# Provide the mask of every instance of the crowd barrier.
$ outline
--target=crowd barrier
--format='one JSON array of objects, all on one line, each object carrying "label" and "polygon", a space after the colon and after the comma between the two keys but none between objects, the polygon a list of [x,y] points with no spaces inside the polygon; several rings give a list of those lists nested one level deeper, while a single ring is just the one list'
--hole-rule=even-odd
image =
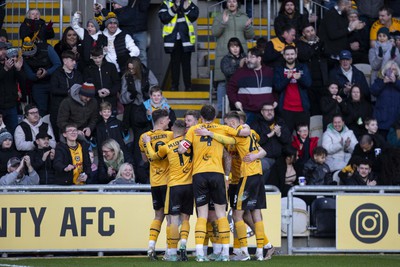
[{"label": "crowd barrier", "polygon": [[[283,210],[283,222],[287,221],[287,247],[289,255],[300,253],[338,253],[357,252],[368,253],[389,252],[400,253],[400,205],[400,187],[396,186],[295,186],[288,193],[287,210]],[[329,198],[335,198],[336,205],[335,222],[331,222],[327,221],[326,224],[335,223],[335,228],[336,244],[332,247],[294,247],[293,243],[294,209],[293,205],[295,196],[321,196]],[[327,220],[331,219],[328,215]],[[310,230],[316,229],[311,227]]]},{"label": "crowd barrier", "polygon": [[[97,252],[101,255],[106,252],[138,252],[147,250],[149,226],[154,216],[149,185],[85,185],[81,186],[5,186],[0,188],[0,252],[5,254],[9,253],[32,252]],[[281,205],[281,196],[279,190],[272,186],[266,186],[266,193],[268,209],[263,211],[266,232],[273,245],[281,247],[280,227],[281,223],[280,209]],[[194,231],[196,219],[195,215],[190,218],[191,228],[188,243],[188,250],[194,250]],[[165,224],[164,222],[157,244],[158,250],[164,250],[166,246]],[[255,237],[250,237],[249,246],[255,246]],[[248,236],[255,235],[250,230]],[[132,190],[139,190],[144,192],[132,192]],[[230,221],[232,228],[234,222]]]}]

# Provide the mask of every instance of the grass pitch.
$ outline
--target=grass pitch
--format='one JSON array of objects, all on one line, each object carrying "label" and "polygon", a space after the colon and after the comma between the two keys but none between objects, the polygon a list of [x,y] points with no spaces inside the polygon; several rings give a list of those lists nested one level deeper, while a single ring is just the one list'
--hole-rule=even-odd
[{"label": "grass pitch", "polygon": [[144,267],[151,266],[174,267],[183,266],[187,267],[198,266],[211,266],[215,267],[224,266],[238,266],[242,267],[253,266],[263,266],[267,265],[276,267],[285,266],[295,267],[299,266],[312,267],[327,267],[331,266],[350,267],[355,267],[359,266],[366,267],[383,267],[400,266],[400,255],[317,255],[306,255],[302,256],[274,256],[270,261],[264,262],[251,261],[243,262],[208,262],[198,263],[192,258],[187,262],[169,262],[159,261],[153,262],[144,257],[76,257],[54,258],[18,258],[0,259],[0,267],[32,267],[30,266],[51,267],[77,266],[84,267],[108,267],[112,266],[125,267]]}]

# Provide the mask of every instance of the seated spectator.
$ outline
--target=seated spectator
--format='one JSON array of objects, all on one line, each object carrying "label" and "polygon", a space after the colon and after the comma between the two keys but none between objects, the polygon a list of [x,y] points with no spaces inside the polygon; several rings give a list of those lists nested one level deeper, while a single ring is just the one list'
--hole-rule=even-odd
[{"label": "seated spectator", "polygon": [[23,68],[27,78],[32,84],[31,88],[33,100],[39,109],[40,116],[44,117],[45,115],[49,113],[49,105],[51,85],[50,81],[53,73],[61,66],[61,62],[54,49],[52,46],[46,43],[34,44],[28,36],[24,40],[22,47],[22,53],[24,60]]},{"label": "seated spectator", "polygon": [[306,179],[306,185],[333,185],[332,176],[329,167],[325,162],[326,161],[327,151],[322,147],[318,146],[313,149],[313,155],[304,165],[303,173]]},{"label": "seated spectator", "polygon": [[89,147],[86,142],[81,142],[77,140],[78,136],[78,128],[76,124],[70,123],[66,123],[62,130],[66,143],[60,142],[56,146],[53,164],[56,176],[56,184],[63,185],[81,185],[86,183],[86,181],[91,174],[91,163],[88,151]]},{"label": "seated spectator", "polygon": [[372,69],[371,77],[371,81],[374,82],[377,77],[378,73],[382,68],[391,58],[392,50],[395,47],[393,43],[390,39],[389,28],[383,27],[378,30],[377,40],[373,42],[375,43],[374,47],[370,48],[368,53],[369,59],[369,63]]},{"label": "seated spectator", "polygon": [[106,139],[101,146],[102,150],[102,157],[99,157],[98,167],[99,179],[99,183],[103,184],[108,183],[112,180],[116,178],[116,175],[121,165],[125,162],[124,155],[123,151],[121,149],[119,144],[115,140],[111,139]]},{"label": "seated spectator", "polygon": [[95,96],[99,105],[103,102],[108,101],[112,106],[113,115],[116,116],[117,114],[117,95],[121,89],[121,79],[116,68],[114,64],[107,62],[104,58],[104,53],[102,48],[98,47],[92,49],[90,53],[91,57],[91,63],[85,68],[84,73],[84,81],[90,81],[94,84],[96,92]]},{"label": "seated spectator", "polygon": [[370,32],[370,38],[371,44],[370,42],[371,47],[374,47],[375,43],[374,42],[377,38],[377,32],[378,32],[380,28],[384,27],[388,28],[391,33],[396,31],[400,31],[400,20],[392,17],[393,13],[392,9],[386,6],[384,6],[379,9],[379,19],[372,24]]},{"label": "seated spectator", "polygon": [[281,30],[283,29],[285,25],[289,24],[295,27],[297,35],[297,37],[300,37],[302,30],[308,23],[308,14],[302,14],[296,5],[297,4],[295,0],[284,0],[281,6],[277,16],[275,18],[274,23],[274,27],[276,36],[280,36],[282,34]]},{"label": "seated spectator", "polygon": [[359,86],[364,97],[368,101],[370,101],[370,97],[369,86],[366,79],[364,74],[353,65],[352,64],[352,55],[350,51],[346,50],[342,50],[339,55],[340,59],[339,62],[340,64],[331,70],[329,74],[330,80],[338,83],[339,89],[339,95],[344,99],[350,96],[350,90],[353,85],[356,84]]},{"label": "seated spectator", "polygon": [[54,131],[56,139],[54,140],[59,141],[60,130],[57,125],[57,121],[58,111],[61,103],[69,94],[71,87],[75,84],[82,84],[83,80],[81,72],[75,68],[76,66],[76,57],[75,53],[69,50],[65,50],[61,56],[63,65],[56,70],[53,74],[51,78],[50,103],[50,121]]},{"label": "seated spectator", "polygon": [[81,86],[80,84],[76,84],[72,86],[68,97],[63,100],[60,105],[57,120],[57,126],[61,129],[65,129],[66,125],[73,123],[77,125],[79,137],[81,140],[85,140],[85,138],[90,138],[96,126],[98,119],[98,107],[96,99],[94,98],[95,94],[95,88],[93,84],[85,82]]},{"label": "seated spectator", "polygon": [[98,48],[102,49],[107,46],[107,41],[105,37],[101,32],[100,27],[103,23],[103,16],[97,16],[88,20],[86,24],[86,28],[81,28],[80,23],[82,16],[80,11],[76,11],[73,16],[71,23],[72,28],[76,33],[81,41],[82,47],[82,60],[85,67],[90,65],[91,51],[94,48]]},{"label": "seated spectator", "polygon": [[[360,26],[352,31],[350,33],[348,38],[350,47],[349,48],[353,56],[353,63],[355,64],[362,63],[369,64],[368,55],[368,51],[370,46],[369,33],[369,27],[364,21],[360,21],[358,15],[358,11],[355,9],[350,9],[347,15],[350,23],[354,22],[359,24]],[[366,1],[361,1],[364,2]]]},{"label": "seated spectator", "polygon": [[382,149],[388,146],[388,145],[385,139],[382,135],[378,133],[378,123],[376,119],[372,117],[370,118],[366,118],[364,121],[366,131],[367,129],[367,134],[368,134],[372,137],[373,141],[376,146],[377,147]]},{"label": "seated spectator", "polygon": [[313,158],[313,151],[316,146],[317,148],[319,138],[317,137],[310,137],[309,134],[309,128],[308,124],[301,123],[297,125],[296,130],[296,135],[293,136],[292,146],[297,150],[298,154],[298,158],[296,162],[297,168],[301,170],[302,170],[305,163],[311,158]]},{"label": "seated spectator", "polygon": [[350,158],[355,146],[358,142],[352,130],[348,129],[344,122],[342,115],[335,115],[331,124],[328,125],[327,130],[323,133],[322,140],[322,146],[327,150],[328,154],[326,162],[332,172],[344,168],[347,164]]},{"label": "seated spectator", "polygon": [[340,95],[338,94],[339,90],[338,86],[336,82],[331,82],[328,86],[327,91],[322,97],[320,102],[320,106],[323,118],[323,130],[325,131],[329,123],[331,123],[334,115],[337,114],[341,114],[341,108],[343,104],[343,101]]},{"label": "seated spectator", "polygon": [[349,177],[343,178],[344,179],[341,178],[342,183],[345,185],[362,185],[373,186],[377,185],[377,180],[372,176],[371,171],[372,171],[370,162],[366,159],[360,159],[360,160],[357,165],[356,171]]},{"label": "seated spectator", "polygon": [[9,159],[13,157],[18,157],[18,159],[21,155],[21,153],[15,149],[15,147],[13,144],[13,138],[10,132],[7,131],[7,129],[0,130],[0,177],[6,174],[7,174],[7,163]]},{"label": "seated spectator", "polygon": [[357,139],[365,132],[364,122],[365,118],[372,116],[372,105],[368,102],[365,99],[362,95],[360,88],[354,84],[350,90],[350,94],[349,98],[345,99],[345,100],[342,106],[342,112],[345,123],[348,128],[353,131]]},{"label": "seated spectator", "polygon": [[274,185],[278,187],[281,192],[281,197],[286,197],[288,192],[293,186],[298,185],[298,177],[302,175],[302,171],[295,168],[295,164],[297,156],[297,152],[292,146],[287,146],[283,149],[282,156],[277,159],[275,164],[272,167],[270,171],[270,175],[266,184],[270,185]]},{"label": "seated spectator", "polygon": [[31,9],[26,13],[26,17],[22,23],[19,30],[19,36],[22,41],[25,37],[29,37],[33,42],[38,43],[47,43],[48,40],[54,38],[55,34],[54,30],[52,26],[54,22],[50,21],[46,26],[46,22],[41,18],[40,10],[36,8],[35,9]]},{"label": "seated spectator", "polygon": [[41,130],[51,136],[50,147],[55,149],[56,143],[54,139],[54,134],[51,125],[43,121],[39,114],[39,111],[37,107],[31,104],[27,104],[24,109],[24,113],[25,119],[19,124],[15,130],[14,136],[16,148],[20,151],[31,151],[35,149],[35,144],[36,136]]},{"label": "seated spectator", "polygon": [[128,184],[130,185],[137,184],[135,180],[135,176],[134,172],[133,167],[130,163],[123,163],[119,168],[118,172],[115,179],[109,182],[109,184]]},{"label": "seated spectator", "polygon": [[262,61],[265,65],[273,68],[277,66],[282,66],[286,63],[283,57],[282,52],[286,46],[295,46],[294,42],[296,38],[296,28],[290,24],[286,25],[282,28],[282,34],[278,35],[267,42],[264,52]]},{"label": "seated spectator", "polygon": [[374,83],[371,86],[371,94],[376,97],[376,101],[373,114],[376,119],[377,119],[379,127],[379,131],[383,136],[387,136],[388,132],[390,128],[396,120],[400,111],[400,69],[398,65],[393,61],[388,61],[378,74],[378,76]]},{"label": "seated spectator", "polygon": [[283,148],[286,146],[290,145],[291,139],[291,134],[284,121],[284,120],[279,117],[275,116],[275,109],[277,106],[277,102],[267,102],[263,104],[260,115],[258,115],[251,125],[251,128],[258,133],[260,137],[259,144],[265,151],[268,151],[266,157],[261,159],[263,171],[264,182],[267,182],[271,168],[279,157],[281,157]]},{"label": "seated spectator", "polygon": [[66,51],[71,51],[75,54],[76,58],[77,67],[82,73],[84,66],[83,62],[81,64],[81,60],[83,61],[82,54],[83,56],[83,48],[81,43],[76,33],[71,26],[68,26],[64,31],[61,39],[58,43],[54,45],[54,49],[60,58],[61,58],[63,52]]},{"label": "seated spectator", "polygon": [[[39,185],[39,176],[33,168],[31,164],[31,160],[29,156],[25,155],[22,159],[15,157],[9,159],[7,163],[7,167],[8,173],[0,178],[0,185],[4,186],[5,185]],[[28,175],[25,174],[25,171],[27,171]]]},{"label": "seated spectator", "polygon": [[29,155],[31,159],[32,166],[38,174],[40,178],[40,184],[43,185],[51,184],[55,184],[55,172],[53,166],[53,162],[55,155],[55,150],[50,145],[50,139],[54,138],[44,131],[38,131],[40,132],[36,135],[35,146],[34,150],[30,151]]}]

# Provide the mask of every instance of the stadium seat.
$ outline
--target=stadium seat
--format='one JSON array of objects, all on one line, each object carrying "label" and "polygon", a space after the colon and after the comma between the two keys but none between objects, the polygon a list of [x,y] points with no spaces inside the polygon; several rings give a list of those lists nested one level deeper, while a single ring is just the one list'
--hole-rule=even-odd
[{"label": "stadium seat", "polygon": [[312,236],[323,237],[335,237],[336,233],[336,201],[334,198],[330,198],[322,197],[323,198],[318,198],[313,201],[311,205],[311,225],[310,229],[312,229]]},{"label": "stadium seat", "polygon": [[310,128],[309,126],[310,132],[310,137],[317,137],[319,138],[318,142],[318,146],[322,144],[323,126],[323,122],[322,115],[315,115],[310,118]]},{"label": "stadium seat", "polygon": [[338,170],[334,172],[332,176],[333,181],[336,181],[337,183],[337,185],[341,185],[341,183],[342,185],[341,180],[339,176],[340,170]]},{"label": "stadium seat", "polygon": [[[309,224],[309,215],[307,209],[306,203],[301,198],[294,197],[293,200],[293,237],[305,237],[309,236],[309,232],[308,228]],[[287,236],[287,224],[289,222],[284,219],[286,218],[282,218],[281,223],[281,236]],[[281,198],[281,213],[283,217],[287,208],[287,197]]]},{"label": "stadium seat", "polygon": [[363,72],[365,76],[369,86],[371,85],[371,75],[372,69],[370,64],[360,63],[356,64],[353,65],[362,72]]}]

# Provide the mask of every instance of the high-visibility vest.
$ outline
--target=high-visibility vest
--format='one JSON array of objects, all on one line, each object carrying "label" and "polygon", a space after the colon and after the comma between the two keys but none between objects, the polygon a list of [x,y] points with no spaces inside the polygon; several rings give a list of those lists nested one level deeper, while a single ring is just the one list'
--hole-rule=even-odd
[{"label": "high-visibility vest", "polygon": [[[178,15],[176,14],[168,24],[164,25],[163,30],[162,36],[163,38],[167,35],[171,34],[173,31],[176,25]],[[193,44],[195,43],[196,38],[195,34],[194,27],[186,15],[184,15],[185,21],[188,26],[189,32],[190,43]],[[174,4],[172,2],[168,1],[164,1],[165,4],[170,8],[172,8]],[[189,1],[189,4],[191,4],[191,1]]]}]

